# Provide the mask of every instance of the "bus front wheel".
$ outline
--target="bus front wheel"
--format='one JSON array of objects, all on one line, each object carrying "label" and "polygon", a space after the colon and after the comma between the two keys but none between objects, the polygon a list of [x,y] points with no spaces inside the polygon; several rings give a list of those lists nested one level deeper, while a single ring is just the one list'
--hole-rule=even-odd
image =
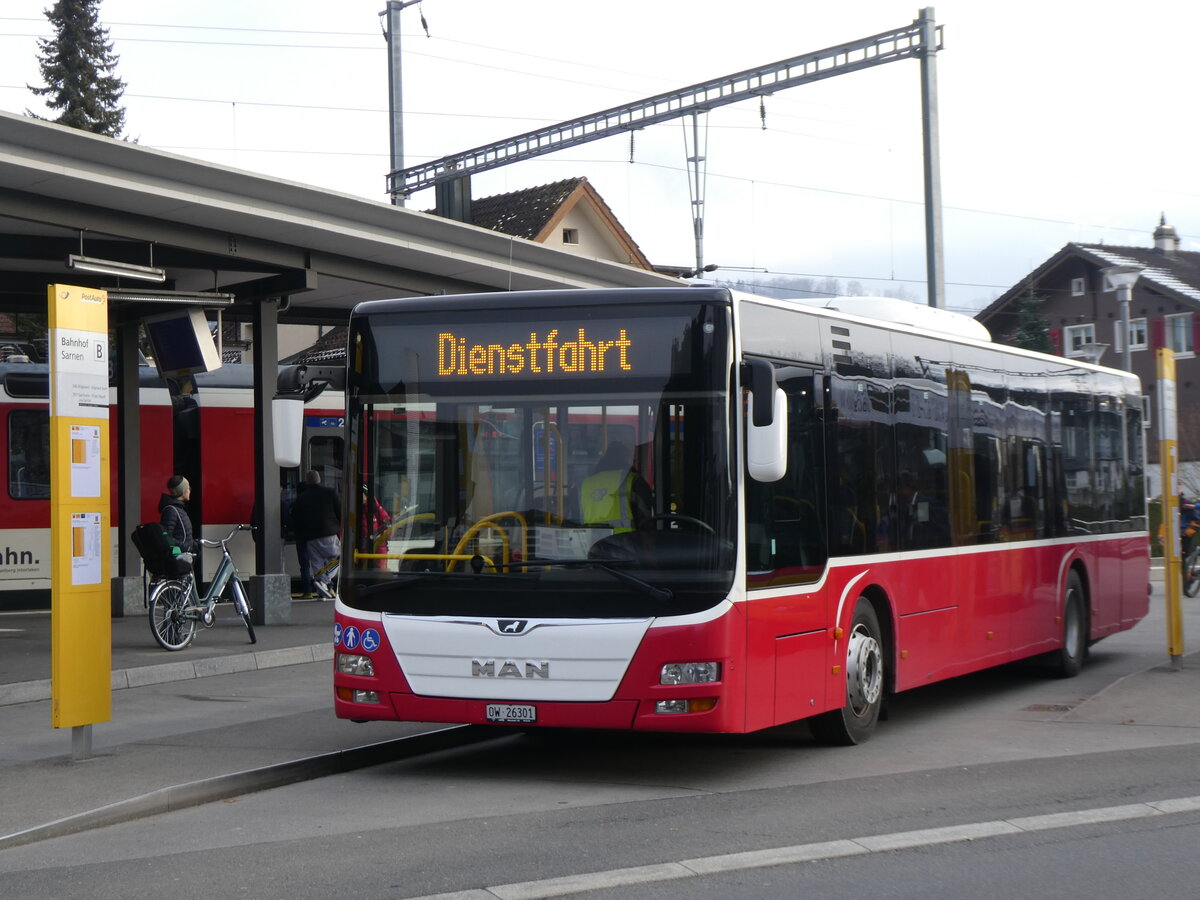
[{"label": "bus front wheel", "polygon": [[808,720],[810,729],[815,739],[820,743],[845,746],[859,744],[870,738],[874,731],[882,709],[885,681],[885,657],[883,637],[876,612],[868,599],[860,595],[857,601],[846,647],[845,669],[846,675],[846,701],[844,707],[812,717]]},{"label": "bus front wheel", "polygon": [[1062,647],[1050,654],[1050,664],[1051,672],[1055,677],[1069,678],[1079,674],[1087,654],[1088,642],[1088,631],[1084,592],[1081,579],[1076,571],[1072,570],[1069,574],[1063,602],[1062,623]]}]

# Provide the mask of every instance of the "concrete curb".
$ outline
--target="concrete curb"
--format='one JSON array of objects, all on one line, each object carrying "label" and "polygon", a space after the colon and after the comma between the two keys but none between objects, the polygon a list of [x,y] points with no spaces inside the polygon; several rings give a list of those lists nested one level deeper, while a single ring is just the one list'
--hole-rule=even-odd
[{"label": "concrete curb", "polygon": [[0,835],[0,851],[49,839],[282,786],[472,744],[502,736],[505,732],[486,727],[459,725],[431,732],[271,765],[164,788],[7,835]]},{"label": "concrete curb", "polygon": [[[220,675],[332,660],[334,649],[331,642],[298,647],[259,651],[216,657],[210,657],[112,671],[111,685],[112,691]],[[0,685],[0,706],[51,700],[51,680],[45,679]]]}]

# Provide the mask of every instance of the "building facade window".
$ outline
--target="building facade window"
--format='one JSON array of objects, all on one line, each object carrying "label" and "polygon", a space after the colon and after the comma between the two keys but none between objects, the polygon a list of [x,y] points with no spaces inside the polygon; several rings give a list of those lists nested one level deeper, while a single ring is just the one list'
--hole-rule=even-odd
[{"label": "building facade window", "polygon": [[577,228],[562,228],[562,242],[565,244],[579,244],[579,233]]},{"label": "building facade window", "polygon": [[1164,338],[1165,346],[1173,351],[1177,355],[1186,354],[1190,355],[1194,353],[1193,330],[1193,317],[1191,313],[1165,316]]},{"label": "building facade window", "polygon": [[1071,281],[1071,296],[1082,296],[1085,292],[1085,279],[1081,277],[1079,278],[1073,278]]},{"label": "building facade window", "polygon": [[[1146,350],[1148,346],[1147,329],[1147,320],[1144,318],[1130,319],[1129,328],[1130,351]],[[1124,344],[1122,337],[1122,322],[1114,322],[1114,352],[1123,352]]]},{"label": "building facade window", "polygon": [[1067,326],[1064,330],[1064,348],[1068,357],[1084,356],[1083,346],[1095,343],[1095,333],[1094,324]]}]

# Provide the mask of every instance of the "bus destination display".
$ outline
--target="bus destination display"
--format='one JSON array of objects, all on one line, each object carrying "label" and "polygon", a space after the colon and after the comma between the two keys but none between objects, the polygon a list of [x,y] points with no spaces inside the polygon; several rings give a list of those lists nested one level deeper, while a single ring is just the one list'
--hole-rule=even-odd
[{"label": "bus destination display", "polygon": [[475,324],[461,326],[405,327],[403,340],[417,352],[422,377],[441,381],[513,377],[522,379],[651,376],[669,375],[674,354],[684,345],[693,320],[689,318],[636,317],[622,320],[556,321]]},{"label": "bus destination display", "polygon": [[469,343],[467,337],[447,331],[438,334],[438,376],[470,375],[606,373],[632,372],[633,368],[629,353],[632,343],[626,328],[619,328],[615,340],[590,340],[585,328],[579,327],[573,340],[559,339],[559,329],[553,328],[544,332],[532,331],[523,343],[511,343],[507,347],[499,343]]}]

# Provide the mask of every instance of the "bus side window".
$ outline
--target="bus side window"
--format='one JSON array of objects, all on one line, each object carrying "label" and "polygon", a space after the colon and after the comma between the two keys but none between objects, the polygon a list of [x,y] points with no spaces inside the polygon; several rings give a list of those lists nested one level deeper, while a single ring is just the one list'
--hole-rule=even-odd
[{"label": "bus side window", "polygon": [[749,587],[811,582],[819,578],[827,557],[821,511],[823,504],[818,485],[824,481],[820,425],[814,413],[812,374],[778,380],[788,400],[788,470],[780,481],[771,483],[758,482],[746,475],[747,582]]}]

